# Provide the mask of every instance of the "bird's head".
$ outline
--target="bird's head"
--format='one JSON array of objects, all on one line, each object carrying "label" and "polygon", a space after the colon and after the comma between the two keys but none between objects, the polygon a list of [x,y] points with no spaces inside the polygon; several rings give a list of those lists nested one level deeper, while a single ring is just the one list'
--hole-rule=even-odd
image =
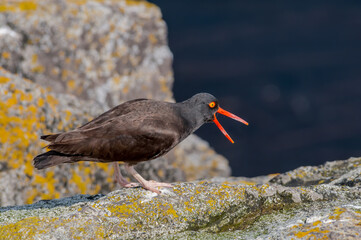
[{"label": "bird's head", "polygon": [[193,96],[193,97],[188,100],[193,107],[197,112],[197,119],[201,118],[202,124],[207,122],[211,122],[213,121],[225,136],[233,143],[235,143],[234,142],[218,121],[216,117],[217,113],[221,114],[248,125],[248,122],[247,122],[241,118],[225,110],[220,107],[218,101],[213,95],[206,93],[200,93]]}]

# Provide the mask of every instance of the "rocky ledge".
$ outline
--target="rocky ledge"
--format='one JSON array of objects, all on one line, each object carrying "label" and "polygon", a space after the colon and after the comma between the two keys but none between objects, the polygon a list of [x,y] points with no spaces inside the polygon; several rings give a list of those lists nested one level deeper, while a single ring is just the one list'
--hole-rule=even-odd
[{"label": "rocky ledge", "polygon": [[333,161],[317,167],[303,167],[283,174],[252,178],[215,178],[204,181],[175,183],[173,189],[163,189],[160,195],[146,191],[141,188],[123,189],[104,195],[81,195],[55,200],[43,200],[31,205],[0,208],[0,239],[92,239],[96,238],[117,239],[147,238],[168,239],[312,239],[358,239],[361,235],[361,158],[351,158],[344,161]]}]

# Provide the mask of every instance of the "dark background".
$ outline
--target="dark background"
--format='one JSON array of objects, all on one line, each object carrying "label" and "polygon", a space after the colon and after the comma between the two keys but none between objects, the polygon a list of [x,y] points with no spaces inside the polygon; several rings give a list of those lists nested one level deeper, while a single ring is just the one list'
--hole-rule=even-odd
[{"label": "dark background", "polygon": [[181,1],[153,0],[161,9],[169,31],[169,44],[174,56],[175,83],[173,88],[176,100],[181,101],[199,92],[210,92],[218,98],[222,107],[245,119],[250,123],[249,127],[220,115],[218,119],[234,140],[236,144],[231,144],[222,134],[214,124],[205,125],[195,133],[208,141],[215,150],[228,158],[235,176],[252,176],[285,171],[304,165],[317,165],[328,161],[347,158],[351,156],[361,156],[361,1],[263,1],[220,0],[196,1],[185,0]]}]

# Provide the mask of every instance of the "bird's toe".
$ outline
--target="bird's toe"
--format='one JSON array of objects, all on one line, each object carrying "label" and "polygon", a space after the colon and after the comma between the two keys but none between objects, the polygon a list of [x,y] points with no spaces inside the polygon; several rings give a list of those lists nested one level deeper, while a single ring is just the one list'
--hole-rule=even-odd
[{"label": "bird's toe", "polygon": [[[151,181],[147,181],[145,185],[146,186],[142,186],[145,188],[149,190],[151,189],[146,188],[148,187],[154,189],[156,187],[165,187],[172,188],[173,186],[172,184],[160,182],[157,182],[153,180],[149,180]],[[155,191],[151,190],[152,191],[154,192]]]}]

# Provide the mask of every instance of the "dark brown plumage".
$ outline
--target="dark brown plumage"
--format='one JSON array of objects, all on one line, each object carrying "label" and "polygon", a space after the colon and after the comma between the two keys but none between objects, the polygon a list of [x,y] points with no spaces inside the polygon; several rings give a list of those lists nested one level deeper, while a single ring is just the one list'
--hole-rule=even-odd
[{"label": "dark brown plumage", "polygon": [[159,193],[155,187],[170,187],[170,184],[146,181],[136,172],[132,166],[140,162],[154,159],[166,153],[206,122],[214,121],[224,134],[233,142],[218,122],[216,118],[216,112],[226,115],[244,123],[245,121],[219,108],[217,99],[212,95],[205,93],[200,93],[181,103],[173,103],[144,99],[138,99],[126,102],[115,107],[82,126],[69,132],[40,136],[44,140],[50,142],[48,146],[49,151],[34,158],[34,166],[38,169],[42,169],[65,163],[72,163],[80,161],[107,162],[115,162],[117,183],[125,187],[133,187],[139,184],[129,182],[120,174],[117,161],[121,161],[125,163],[126,170],[138,180],[144,188]]}]

